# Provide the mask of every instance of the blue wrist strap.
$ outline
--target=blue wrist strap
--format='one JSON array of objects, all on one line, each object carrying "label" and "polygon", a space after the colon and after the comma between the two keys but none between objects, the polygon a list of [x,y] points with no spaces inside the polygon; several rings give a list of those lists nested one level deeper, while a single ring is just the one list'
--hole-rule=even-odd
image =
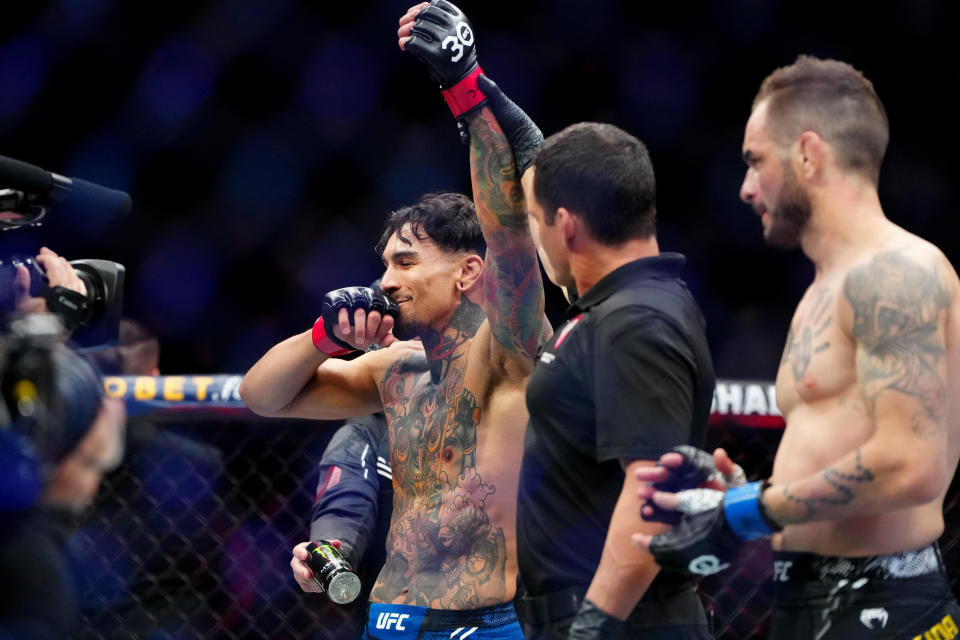
[{"label": "blue wrist strap", "polygon": [[746,541],[769,536],[778,531],[770,526],[771,521],[768,515],[765,519],[762,509],[761,496],[765,483],[761,480],[728,489],[725,496],[724,505],[724,513],[730,527],[739,538]]}]

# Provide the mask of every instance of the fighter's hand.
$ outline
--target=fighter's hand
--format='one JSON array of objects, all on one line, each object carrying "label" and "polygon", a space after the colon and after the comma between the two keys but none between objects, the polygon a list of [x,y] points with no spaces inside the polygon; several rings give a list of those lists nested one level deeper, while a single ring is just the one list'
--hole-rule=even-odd
[{"label": "fighter's hand", "polygon": [[[635,477],[640,481],[648,484],[638,492],[638,497],[646,502],[641,509],[641,515],[646,520],[676,524],[679,520],[679,514],[669,509],[662,509],[658,503],[651,500],[655,492],[671,494],[684,490],[698,488],[705,488],[723,491],[732,486],[741,486],[747,481],[742,468],[731,460],[724,449],[716,449],[712,456],[707,452],[688,445],[680,445],[661,457],[657,466],[638,469]],[[662,495],[661,501],[670,504],[671,500]]]},{"label": "fighter's hand", "polygon": [[398,44],[401,50],[405,50],[405,46],[411,35],[417,16],[422,10],[430,5],[430,2],[424,1],[409,8],[405,14],[399,19],[398,40]]},{"label": "fighter's hand", "polygon": [[317,349],[331,356],[343,355],[357,349],[365,349],[371,346],[387,347],[395,341],[392,331],[399,310],[396,304],[380,291],[367,287],[347,287],[327,293],[321,302],[321,314],[315,323],[312,338]]},{"label": "fighter's hand", "polygon": [[[67,260],[46,247],[42,247],[34,260],[43,268],[50,288],[60,286],[77,292],[86,297],[87,292],[85,285]],[[30,291],[32,278],[40,276],[23,265],[17,265],[13,286],[15,306],[17,311],[25,313],[44,313],[48,311],[46,302],[43,298],[30,296]]]},{"label": "fighter's hand", "polygon": [[411,53],[427,66],[433,79],[440,83],[441,88],[450,88],[478,68],[473,30],[468,19],[459,8],[446,0],[434,0],[428,4],[422,3],[410,8],[401,19],[398,34],[401,48]]},{"label": "fighter's hand", "polygon": [[694,575],[709,575],[720,571],[729,566],[743,542],[773,534],[781,528],[767,513],[762,500],[763,482],[754,482],[724,491],[702,488],[683,490],[677,493],[657,492],[650,486],[648,499],[660,508],[682,515],[676,525],[668,531],[654,536],[638,533],[632,536],[633,544],[651,553],[661,568]]},{"label": "fighter's hand", "polygon": [[[306,547],[310,544],[310,540],[297,544],[292,551],[292,556],[290,564],[294,578],[300,587],[304,592],[323,593],[323,589],[321,588],[308,564],[310,558],[310,554]],[[342,546],[340,540],[330,540],[331,544],[338,549]]]}]

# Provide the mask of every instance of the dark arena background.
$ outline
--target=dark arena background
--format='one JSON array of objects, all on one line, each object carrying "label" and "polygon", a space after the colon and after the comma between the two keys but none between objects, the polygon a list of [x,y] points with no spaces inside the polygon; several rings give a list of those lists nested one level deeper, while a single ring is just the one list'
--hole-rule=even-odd
[{"label": "dark arena background", "polygon": [[[127,266],[124,313],[153,329],[161,339],[161,371],[169,375],[241,374],[272,345],[312,325],[325,291],[378,278],[382,264],[373,249],[386,213],[432,190],[470,191],[468,160],[449,112],[422,66],[396,47],[397,20],[410,4],[396,1],[179,0],[4,2],[0,33],[0,154],[130,193],[134,210],[123,218],[47,216],[42,227],[0,233],[0,256],[33,255],[44,245],[68,258],[105,258]],[[956,2],[924,0],[877,2],[710,0],[700,2],[464,0],[460,5],[473,21],[482,68],[550,134],[576,121],[593,120],[616,123],[648,144],[657,173],[660,248],[688,255],[686,278],[705,312],[716,370],[723,380],[765,380],[759,388],[732,384],[719,389],[710,439],[729,448],[753,478],[768,475],[781,427],[763,386],[774,377],[792,311],[813,275],[801,253],[766,248],[757,217],[737,197],[744,170],[739,148],[752,99],[763,77],[804,53],[847,60],[871,78],[888,112],[892,134],[879,189],[889,219],[938,245],[955,265],[960,252],[957,167],[960,59]],[[122,471],[109,477],[86,526],[71,540],[83,597],[85,638],[350,638],[352,611],[299,591],[288,569],[290,547],[306,538],[317,461],[336,424],[260,420],[230,402],[228,388],[219,402],[153,408],[142,420],[151,446],[132,451]],[[720,638],[763,638],[770,605],[762,550],[747,548],[753,560],[704,582],[703,591]],[[954,489],[947,502],[948,531],[941,542],[954,579],[960,574],[960,511]],[[137,592],[150,602],[128,597],[142,567],[161,577]],[[554,320],[562,310],[559,294],[549,290],[548,311]],[[173,443],[190,440],[189,455]]]}]

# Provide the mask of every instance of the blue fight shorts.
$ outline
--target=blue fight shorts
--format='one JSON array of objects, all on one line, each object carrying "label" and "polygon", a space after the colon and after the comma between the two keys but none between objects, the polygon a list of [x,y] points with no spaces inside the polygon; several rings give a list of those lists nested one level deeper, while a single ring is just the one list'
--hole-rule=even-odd
[{"label": "blue fight shorts", "polygon": [[465,610],[451,610],[431,609],[417,606],[370,603],[367,623],[362,636],[363,640],[523,640],[524,636],[514,610],[512,601],[484,608]]}]

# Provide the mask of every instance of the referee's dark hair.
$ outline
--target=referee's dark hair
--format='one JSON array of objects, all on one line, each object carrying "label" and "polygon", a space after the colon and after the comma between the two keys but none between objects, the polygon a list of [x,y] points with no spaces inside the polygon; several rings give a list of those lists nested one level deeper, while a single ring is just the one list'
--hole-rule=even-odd
[{"label": "referee's dark hair", "polygon": [[546,139],[534,162],[534,196],[543,209],[546,223],[553,225],[557,208],[563,207],[582,219],[591,235],[602,244],[617,246],[629,240],[654,236],[656,228],[656,188],[654,172],[648,150],[640,140],[614,125],[599,123],[585,122],[572,125]]}]

